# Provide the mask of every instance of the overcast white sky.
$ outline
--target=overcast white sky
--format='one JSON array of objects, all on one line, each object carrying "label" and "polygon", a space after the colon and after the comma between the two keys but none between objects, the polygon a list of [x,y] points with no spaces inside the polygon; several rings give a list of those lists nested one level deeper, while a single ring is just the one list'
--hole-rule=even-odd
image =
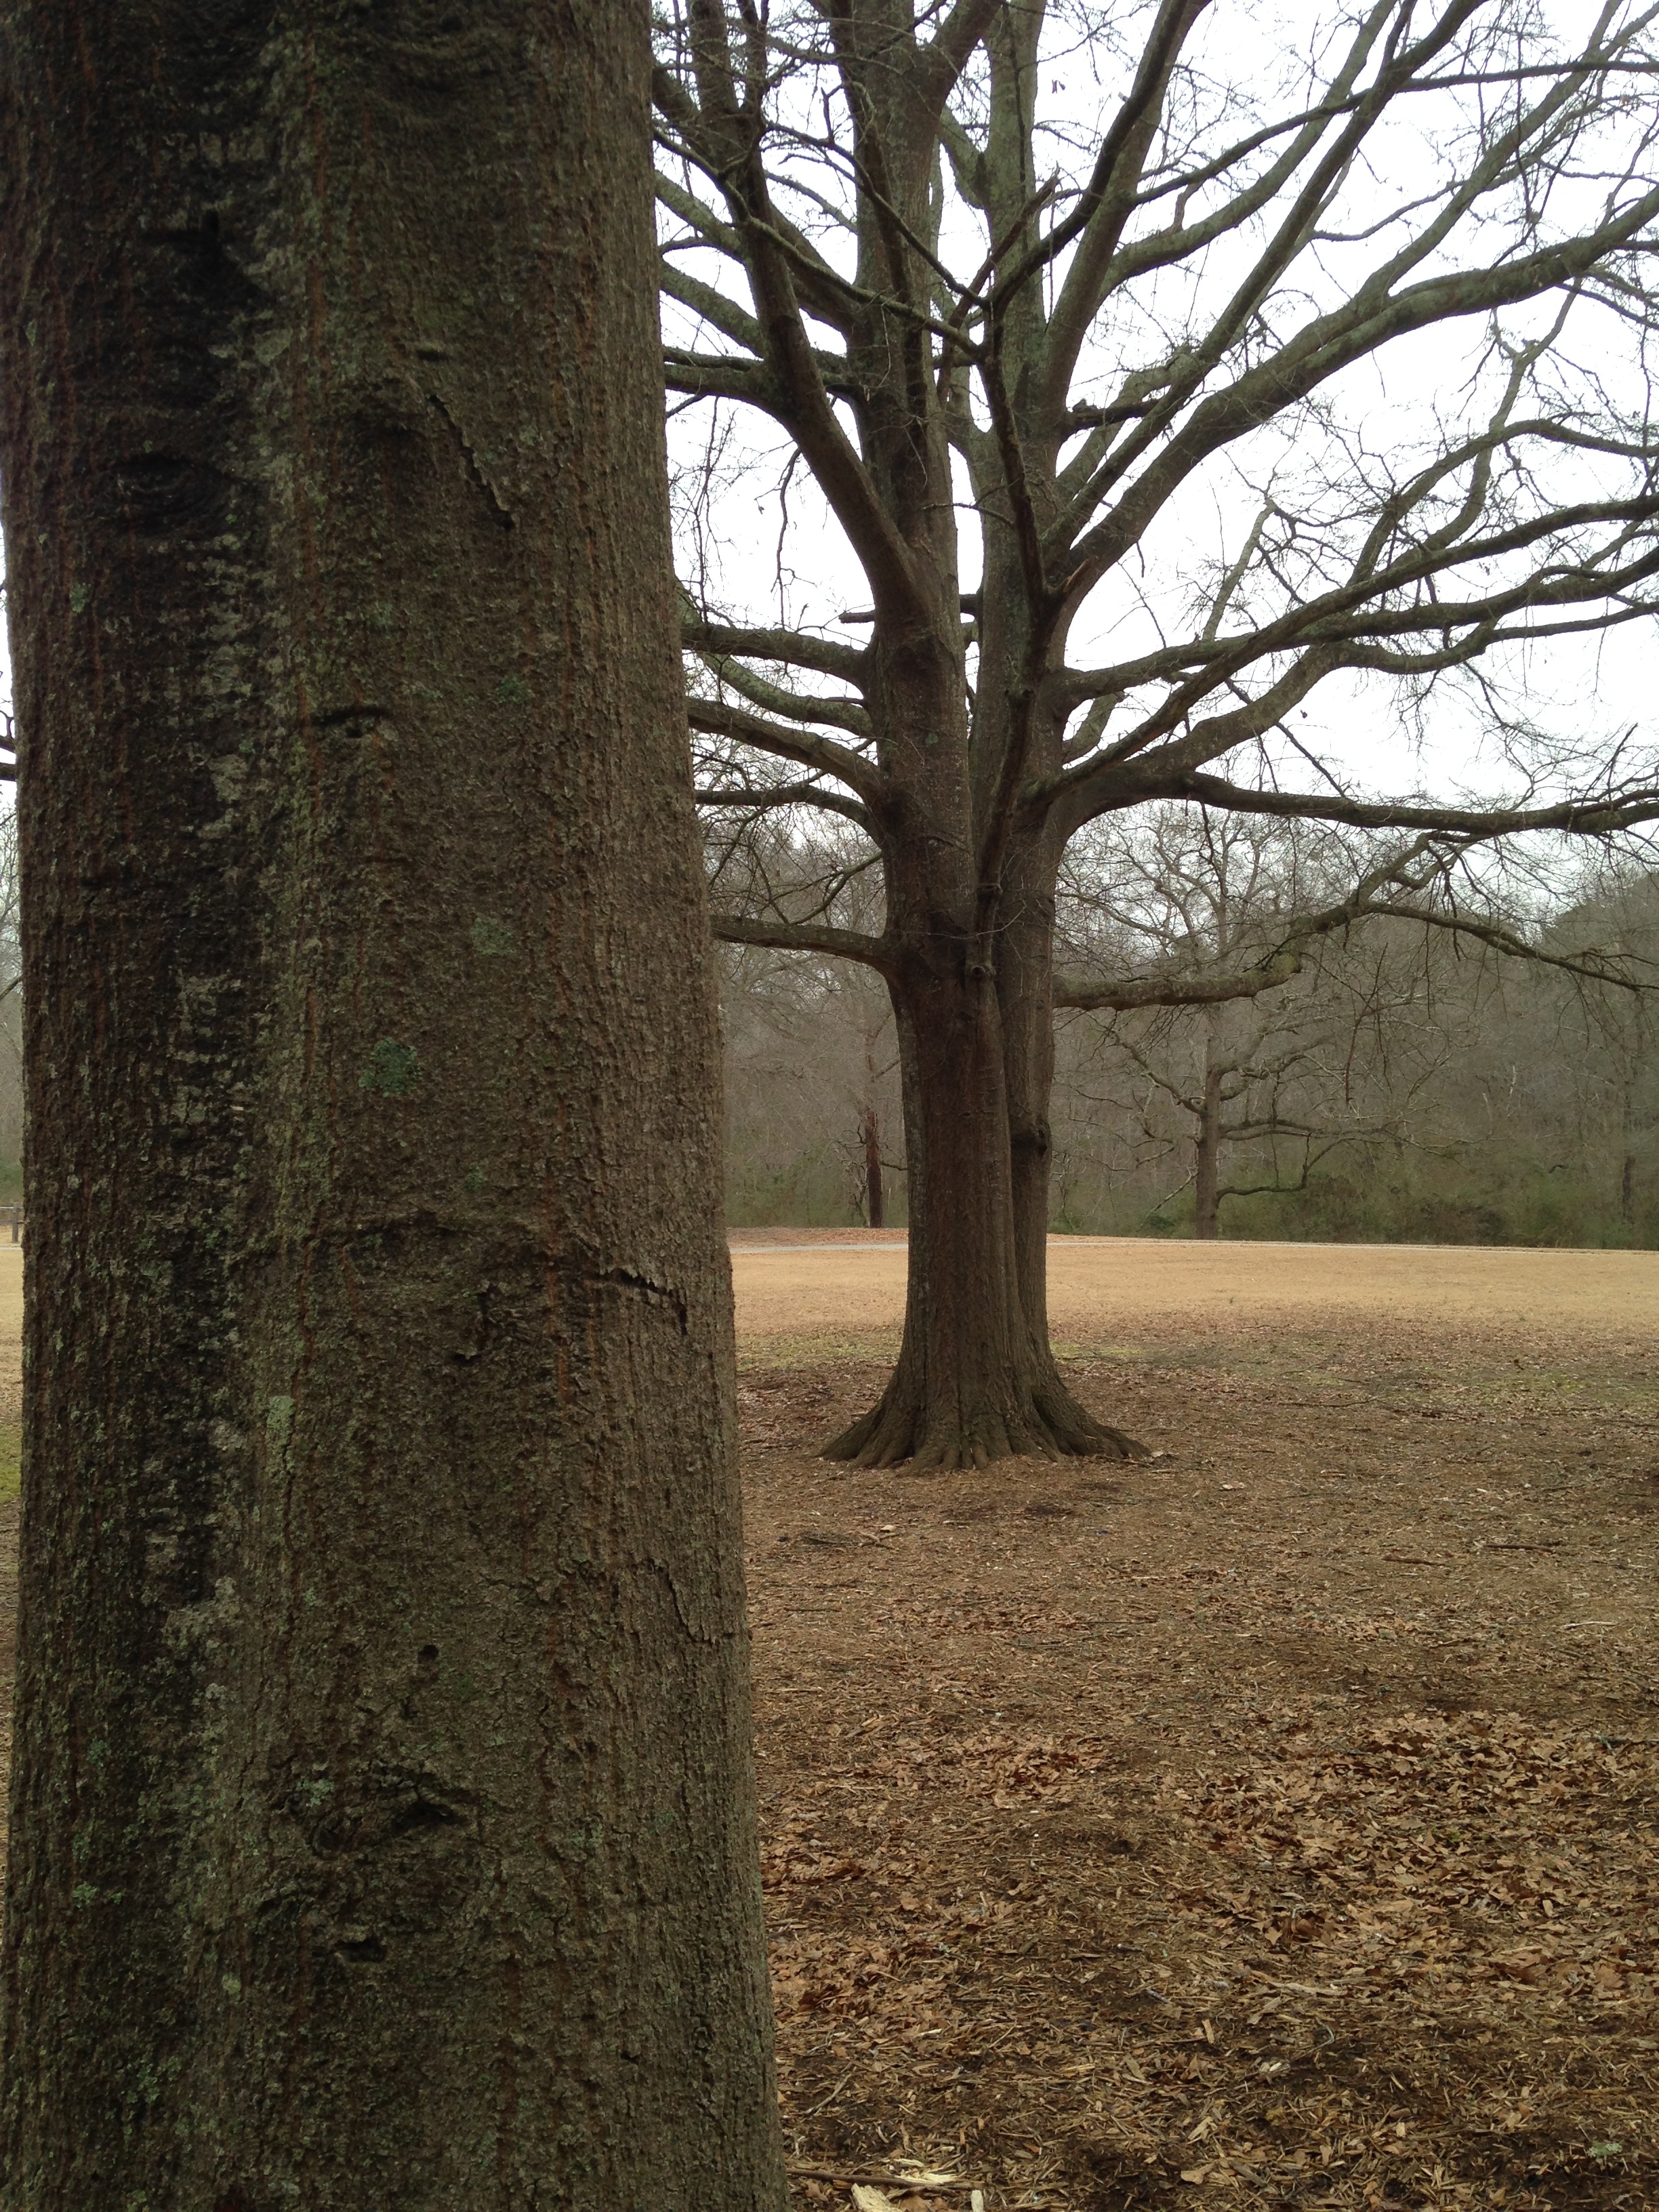
[{"label": "overcast white sky", "polygon": [[[1161,620],[1178,634],[1182,602],[1200,568],[1222,567],[1236,554],[1264,493],[1317,502],[1317,478],[1330,461],[1419,447],[1468,408],[1465,384],[1485,331],[1470,322],[1395,345],[1351,372],[1328,392],[1329,454],[1272,428],[1194,480],[1148,540],[1143,561],[1097,591],[1076,624],[1067,658],[1083,666],[1152,645]],[[867,600],[858,565],[804,468],[793,471],[785,508],[776,494],[789,449],[778,434],[746,410],[720,410],[730,479],[712,508],[708,581],[712,599],[734,617],[819,626],[851,640],[868,634],[836,623],[841,610]],[[1453,685],[1440,689],[1420,722],[1401,716],[1392,682],[1331,678],[1310,698],[1295,732],[1345,781],[1372,792],[1513,790],[1518,777],[1475,696]],[[1631,730],[1649,753],[1659,738],[1659,643],[1647,622],[1592,640],[1565,641],[1488,664],[1508,702],[1553,738],[1595,752]],[[1214,107],[1211,143],[1237,136],[1241,106],[1277,113],[1305,94],[1309,62],[1351,11],[1316,0],[1212,0],[1194,51],[1200,100]],[[1348,178],[1344,204],[1324,219],[1332,231],[1368,229],[1423,193],[1468,116],[1449,94],[1402,112]],[[1042,80],[1056,166],[1081,175],[1127,82],[1125,52],[1051,18]],[[1100,334],[1078,397],[1109,396],[1124,367],[1155,359],[1194,304],[1213,300],[1235,274],[1240,248],[1232,246],[1142,291]],[[1621,404],[1640,407],[1646,371],[1631,330],[1589,303],[1577,309],[1561,340],[1562,383],[1585,390],[1598,378]],[[1533,47],[1582,34],[1593,11],[1578,0],[1545,0],[1523,10],[1535,23]],[[1324,250],[1317,269],[1297,273],[1335,297],[1380,251],[1370,244]],[[695,471],[712,410],[698,405],[670,420],[671,459]],[[1601,197],[1600,179],[1563,182],[1544,215],[1545,228],[1569,226]],[[983,244],[958,206],[946,231],[957,266],[976,265]],[[977,580],[973,515],[962,485],[963,585]],[[1611,125],[1594,167],[1617,166],[1635,125]],[[818,225],[820,246],[843,255],[832,230]],[[688,318],[670,305],[667,327],[689,333]],[[1145,5],[1126,11],[1131,30],[1145,29]],[[9,698],[9,660],[0,643],[0,678]],[[719,264],[702,256],[697,271],[708,280]],[[1524,12],[1495,0],[1489,15]]]}]

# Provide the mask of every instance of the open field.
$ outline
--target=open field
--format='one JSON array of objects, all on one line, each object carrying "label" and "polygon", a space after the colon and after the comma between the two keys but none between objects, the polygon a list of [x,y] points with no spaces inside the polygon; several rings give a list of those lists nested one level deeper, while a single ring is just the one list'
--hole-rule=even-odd
[{"label": "open field", "polygon": [[[1637,1251],[1172,1242],[1162,1239],[1054,1237],[1049,1242],[1050,1320],[1056,1340],[1099,1348],[1120,1337],[1158,1336],[1173,1325],[1184,1336],[1279,1323],[1297,1334],[1329,1320],[1346,1334],[1364,1316],[1456,1331],[1515,1327],[1531,1340],[1554,1330],[1648,1352],[1659,1344],[1659,1254]],[[872,1239],[869,1231],[741,1231],[732,1234],[734,1286],[738,1333],[747,1341],[808,1346],[816,1337],[895,1336],[902,1319],[906,1259],[902,1231]]]},{"label": "open field", "polygon": [[[735,1256],[762,1808],[786,2124],[799,2205],[848,2207],[851,2186],[913,2159],[980,2188],[988,2211],[1128,2212],[1128,2208],[1659,2209],[1659,1711],[1654,1659],[1659,1567],[1659,1255],[1080,1243],[1054,1248],[1055,1328],[1077,1389],[1158,1454],[1146,1463],[1015,1462],[975,1474],[854,1474],[814,1459],[812,1444],[878,1390],[901,1312],[903,1254],[787,1231]],[[20,1271],[0,1244],[0,1415],[15,1421]],[[15,1505],[0,1503],[0,1627],[9,1696]],[[894,2179],[892,2201],[968,2209],[966,2188],[907,2195]]]},{"label": "open field", "polygon": [[1659,1715],[1654,1658],[1659,1456],[1659,1257],[1645,1255],[1064,1243],[1053,1248],[1054,1325],[1081,1395],[1161,1454],[1146,1464],[1014,1462],[975,1475],[855,1474],[811,1458],[811,1443],[869,1401],[902,1310],[902,1252],[785,1252],[735,1254],[763,1800],[787,2125],[804,2201],[845,2206],[847,2181],[908,2154],[981,2185],[988,2206],[1133,2207],[1659,2207]]}]

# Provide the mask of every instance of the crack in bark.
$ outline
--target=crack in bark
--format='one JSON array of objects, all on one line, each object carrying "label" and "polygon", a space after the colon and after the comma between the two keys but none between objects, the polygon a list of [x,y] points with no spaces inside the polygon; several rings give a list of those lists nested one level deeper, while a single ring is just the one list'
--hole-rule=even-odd
[{"label": "crack in bark", "polygon": [[682,1335],[689,1331],[689,1312],[684,1295],[672,1286],[625,1268],[614,1268],[587,1274],[584,1279],[594,1288],[610,1288],[636,1295],[647,1301],[666,1304],[675,1314]]},{"label": "crack in bark", "polygon": [[313,731],[345,726],[364,722],[390,720],[391,717],[385,708],[371,704],[362,704],[340,707],[310,714],[308,718],[310,726]]},{"label": "crack in bark", "polygon": [[468,477],[488,501],[492,518],[501,528],[510,530],[515,526],[515,519],[480,467],[473,448],[465,438],[455,419],[440,396],[429,392],[428,403],[435,410],[450,433],[461,455]]}]

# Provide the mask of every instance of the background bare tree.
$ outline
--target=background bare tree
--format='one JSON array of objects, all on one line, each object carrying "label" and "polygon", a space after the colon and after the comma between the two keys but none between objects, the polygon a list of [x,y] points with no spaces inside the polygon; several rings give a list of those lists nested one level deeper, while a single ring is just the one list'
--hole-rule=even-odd
[{"label": "background bare tree", "polygon": [[904,1168],[895,1041],[890,1006],[866,987],[848,986],[848,969],[743,949],[729,949],[721,975],[721,1001],[726,1051],[727,1218],[735,1224],[772,1222],[834,1224],[860,1219],[873,1226],[902,1225],[905,1218]]},{"label": "background bare tree", "polygon": [[[1659,967],[1659,877],[1630,868],[1595,882],[1490,875],[1415,918],[1412,900],[1324,927],[1344,909],[1320,905],[1316,848],[1294,871],[1261,865],[1306,837],[1304,825],[1197,825],[1154,817],[1116,849],[1116,834],[1097,840],[1082,884],[1062,901],[1062,934],[1115,935],[1128,1011],[1061,1018],[1055,1121],[1068,1226],[1164,1227],[1191,1216],[1195,1234],[1208,1234],[1211,1205],[1263,1233],[1587,1243],[1654,1241],[1659,1231],[1651,1174],[1658,1069],[1652,1007]],[[1235,864],[1226,902],[1234,941],[1231,958],[1217,962],[1208,867],[1237,861],[1240,837],[1250,840],[1243,872]],[[1237,1162],[1229,1175],[1205,1161],[1206,1142]]]},{"label": "background bare tree", "polygon": [[[738,1223],[777,1218],[781,1206],[799,1223],[861,1218],[879,1227],[896,1201],[899,1219],[904,1213],[902,1110],[898,1093],[897,1049],[889,994],[868,967],[823,952],[802,953],[730,942],[721,947],[721,1013],[726,1043],[728,1218]],[[878,915],[880,894],[868,859],[842,825],[802,828],[787,815],[763,810],[751,815],[724,814],[709,825],[704,847],[714,895],[821,931],[865,932]]]},{"label": "background bare tree", "polygon": [[[1218,1237],[1222,1200],[1304,1191],[1315,1170],[1339,1146],[1401,1133],[1451,1040],[1425,1013],[1442,938],[1470,941],[1484,953],[1601,976],[1625,967],[1615,956],[1549,951],[1509,918],[1498,901],[1504,872],[1473,872],[1480,843],[1435,832],[1407,836],[1166,804],[1095,826],[1073,841],[1062,871],[1058,938],[1065,961],[1055,990],[1060,1006],[1103,1012],[1103,1023],[1072,1028],[1069,1087],[1139,1121],[1145,1160],[1174,1146],[1189,1151],[1194,1235]],[[1244,1182],[1225,1180],[1224,1155],[1247,1154]],[[1073,980],[1086,969],[1116,971],[1110,985]]]},{"label": "background bare tree", "polygon": [[[1369,864],[1359,848],[1379,841],[1310,824],[1164,806],[1076,840],[1063,875],[1060,933],[1071,960],[1116,967],[1121,981],[1109,993],[1077,992],[1108,1010],[1068,1024],[1066,1091],[1139,1128],[1139,1166],[1184,1153],[1174,1190],[1192,1189],[1194,1234],[1217,1238],[1223,1200],[1300,1192],[1337,1147],[1401,1131],[1448,1040],[1421,1012],[1436,933],[1473,922],[1467,906],[1442,895],[1429,909],[1433,922],[1401,928],[1392,907],[1424,860],[1418,841]],[[1505,933],[1487,909],[1480,922],[1492,938]],[[1237,1155],[1244,1181],[1228,1180],[1228,1160]]]},{"label": "background bare tree", "polygon": [[[911,1292],[900,1363],[881,1403],[831,1449],[866,1463],[1132,1448],[1071,1401],[1048,1354],[1046,1308],[1055,880],[1066,846],[1088,823],[1164,799],[1199,799],[1213,810],[1480,841],[1552,830],[1604,838],[1659,812],[1653,750],[1591,722],[1558,733],[1517,688],[1525,653],[1646,617],[1654,604],[1659,500],[1645,366],[1656,216],[1653,9],[1611,0],[1589,16],[1501,0],[1384,0],[1264,33],[1256,10],[1196,0],[1121,7],[864,0],[758,9],[747,0],[678,0],[663,19],[656,84],[670,386],[712,426],[685,635],[710,808],[827,811],[860,831],[882,870],[882,926],[854,929],[757,904],[721,912],[728,939],[860,960],[886,981],[900,1037],[909,1163]],[[732,472],[770,453],[778,485],[777,604],[706,557]],[[1425,792],[1409,738],[1455,699],[1508,764],[1500,793]],[[811,623],[786,580],[804,566],[821,601],[854,574],[868,603]],[[1380,743],[1364,782],[1347,769],[1334,726],[1362,714]]]}]

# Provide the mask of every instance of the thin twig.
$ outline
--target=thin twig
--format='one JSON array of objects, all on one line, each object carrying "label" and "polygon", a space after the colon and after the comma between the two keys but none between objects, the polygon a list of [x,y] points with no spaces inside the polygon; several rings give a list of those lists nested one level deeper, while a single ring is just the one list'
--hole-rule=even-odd
[{"label": "thin twig", "polygon": [[786,2169],[793,2178],[820,2180],[851,2185],[858,2185],[925,2193],[969,2192],[983,2185],[957,2178],[921,2179],[902,2174],[860,2169],[854,2170],[817,2165],[790,2163]]},{"label": "thin twig", "polygon": [[839,2096],[853,2078],[853,2073],[849,2070],[832,2091],[817,2105],[811,2108],[805,2117],[809,2118],[814,2117],[823,2110]]}]

